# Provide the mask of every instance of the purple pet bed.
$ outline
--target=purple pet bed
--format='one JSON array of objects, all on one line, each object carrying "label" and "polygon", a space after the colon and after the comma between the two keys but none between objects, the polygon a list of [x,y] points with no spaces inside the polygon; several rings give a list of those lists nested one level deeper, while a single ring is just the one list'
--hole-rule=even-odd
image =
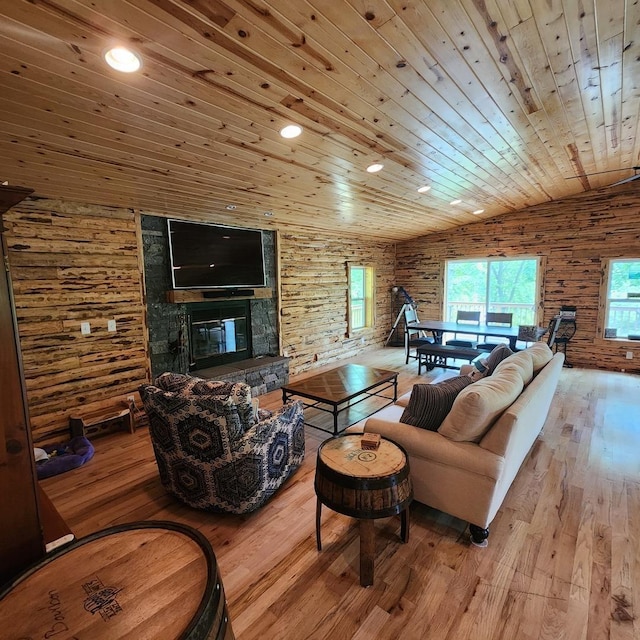
[{"label": "purple pet bed", "polygon": [[50,456],[48,460],[41,461],[36,464],[37,476],[39,480],[53,476],[81,466],[93,457],[94,453],[94,447],[85,436],[77,436],[66,442],[49,445],[45,445],[41,447]]}]

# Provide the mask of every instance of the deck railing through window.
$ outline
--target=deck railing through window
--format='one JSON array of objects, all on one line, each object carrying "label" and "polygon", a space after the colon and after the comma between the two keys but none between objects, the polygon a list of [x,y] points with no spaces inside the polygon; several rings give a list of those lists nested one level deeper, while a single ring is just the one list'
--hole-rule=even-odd
[{"label": "deck railing through window", "polygon": [[357,329],[365,327],[365,306],[364,301],[352,300],[351,307],[351,324],[352,328]]},{"label": "deck railing through window", "polygon": [[631,334],[640,334],[640,309],[638,306],[632,307],[628,304],[617,305],[614,303],[610,303],[609,310],[609,315],[607,323],[607,327],[613,328],[617,328],[617,337],[625,337]]},{"label": "deck railing through window", "polygon": [[[512,326],[525,325],[530,325],[535,323],[535,305],[531,304],[509,303],[503,304],[492,304],[489,310],[493,312],[504,313],[512,313]],[[455,321],[458,310],[473,311],[480,311],[481,315],[481,322],[484,322],[486,315],[487,308],[485,304],[481,303],[450,302],[447,307],[447,311],[444,319],[450,321]]]}]

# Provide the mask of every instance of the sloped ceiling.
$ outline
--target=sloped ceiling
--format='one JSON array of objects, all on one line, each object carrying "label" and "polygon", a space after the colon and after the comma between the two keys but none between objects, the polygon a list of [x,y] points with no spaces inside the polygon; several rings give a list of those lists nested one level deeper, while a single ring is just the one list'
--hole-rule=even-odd
[{"label": "sloped ceiling", "polygon": [[[640,3],[630,0],[387,0],[225,0],[7,0],[0,3],[0,180],[35,188],[36,195],[127,207],[178,217],[208,219],[249,226],[293,228],[392,240],[403,240],[603,186],[634,175],[633,165],[640,164],[638,134],[640,34]],[[126,75],[107,68],[102,53],[116,43],[132,47],[143,59],[142,71]],[[278,131],[291,122],[303,126],[302,136],[286,141]],[[367,173],[366,167],[377,161],[385,166],[378,174]]]}]

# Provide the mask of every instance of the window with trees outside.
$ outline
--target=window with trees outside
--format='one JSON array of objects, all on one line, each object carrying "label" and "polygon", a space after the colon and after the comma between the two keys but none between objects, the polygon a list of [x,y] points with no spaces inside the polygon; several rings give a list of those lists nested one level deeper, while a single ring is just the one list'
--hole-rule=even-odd
[{"label": "window with trees outside", "polygon": [[445,277],[445,297],[444,320],[455,322],[458,310],[480,311],[482,321],[486,316],[486,312],[512,313],[512,326],[525,325],[533,325],[538,323],[537,313],[540,288],[538,284],[540,271],[540,258],[521,258],[517,259],[471,259],[447,261]]},{"label": "window with trees outside", "polygon": [[640,258],[632,259],[610,259],[608,265],[607,294],[605,328],[605,337],[626,338],[630,335],[640,334]]},{"label": "window with trees outside", "polygon": [[372,327],[374,323],[374,280],[375,276],[373,267],[367,266],[348,264],[348,296],[349,300],[348,313],[348,326],[349,332],[367,327]]}]

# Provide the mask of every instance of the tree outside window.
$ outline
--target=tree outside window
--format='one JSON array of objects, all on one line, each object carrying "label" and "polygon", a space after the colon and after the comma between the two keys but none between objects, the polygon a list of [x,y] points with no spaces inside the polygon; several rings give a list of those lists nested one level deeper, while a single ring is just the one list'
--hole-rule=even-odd
[{"label": "tree outside window", "polygon": [[535,258],[525,259],[448,260],[446,267],[445,305],[444,316],[447,321],[455,321],[458,310],[481,311],[481,317],[485,316],[487,311],[494,312],[513,313],[513,325],[526,325],[537,324],[539,259]]}]

